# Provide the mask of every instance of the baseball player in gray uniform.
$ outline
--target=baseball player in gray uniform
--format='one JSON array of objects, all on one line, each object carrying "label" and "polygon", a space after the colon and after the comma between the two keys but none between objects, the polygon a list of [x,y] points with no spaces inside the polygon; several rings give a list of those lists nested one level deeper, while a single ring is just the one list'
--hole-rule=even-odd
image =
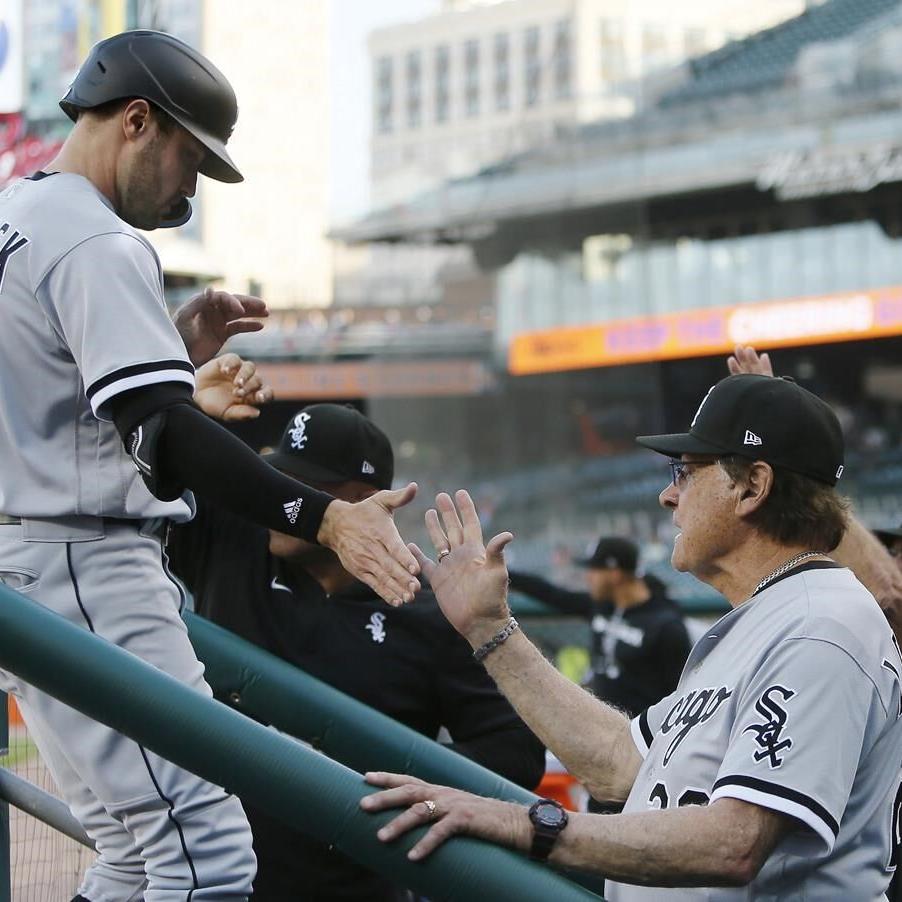
[{"label": "baseball player in gray uniform", "polygon": [[843,536],[848,511],[834,487],[843,470],[843,438],[836,416],[820,399],[789,380],[745,373],[724,378],[706,395],[687,433],[642,437],[639,442],[672,458],[673,480],[659,497],[679,528],[672,563],[718,588],[734,607],[694,646],[675,692],[631,721],[559,676],[519,631],[506,606],[506,573],[501,549],[513,537],[502,533],[483,546],[478,518],[469,495],[440,496],[426,520],[439,562],[419,556],[441,606],[533,731],[599,799],[626,799],[622,815],[569,815],[550,799],[527,808],[427,784],[396,774],[369,774],[366,779],[385,790],[362,801],[367,810],[407,806],[378,836],[388,842],[415,825],[433,824],[410,854],[420,859],[454,833],[465,833],[512,846],[562,865],[598,871],[609,878],[605,897],[614,902],[649,900],[881,900],[896,866],[894,839],[899,835],[899,768],[902,757],[902,655],[877,602],[853,575],[828,557]]},{"label": "baseball player in gray uniform", "polygon": [[[83,627],[127,649],[204,694],[211,695],[179,614],[185,599],[166,571],[164,524],[193,516],[193,490],[261,524],[331,546],[353,571],[393,604],[412,599],[419,567],[395,530],[390,511],[412,497],[415,488],[374,496],[378,503],[346,504],[307,487],[265,465],[256,454],[202,414],[192,401],[195,365],[214,355],[229,334],[251,328],[234,318],[266,311],[262,301],[209,292],[190,304],[176,325],[166,311],[160,262],[148,241],[137,230],[185,222],[199,172],[225,182],[242,180],[225,147],[237,115],[235,96],[223,75],[193,48],[163,33],[139,31],[118,35],[95,46],[60,105],[76,124],[58,158],[43,172],[15,183],[0,195],[0,572],[2,581]],[[96,844],[98,855],[79,889],[79,899],[105,902],[247,898],[256,867],[248,824],[237,799],[16,679],[3,673],[0,683],[19,698],[24,717],[67,802]]]}]

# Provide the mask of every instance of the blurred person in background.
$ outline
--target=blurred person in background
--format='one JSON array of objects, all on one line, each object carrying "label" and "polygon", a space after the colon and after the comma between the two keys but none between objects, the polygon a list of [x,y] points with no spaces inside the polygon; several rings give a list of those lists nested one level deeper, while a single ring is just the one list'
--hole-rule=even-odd
[{"label": "blurred person in background", "polygon": [[[510,587],[561,611],[587,619],[591,629],[590,669],[582,683],[599,698],[633,717],[674,690],[692,645],[680,609],[667,595],[664,584],[652,576],[638,573],[639,547],[632,541],[622,537],[608,536],[600,538],[591,557],[578,562],[585,570],[587,591],[574,591],[553,584],[539,576],[518,571],[509,571]],[[590,798],[589,811],[619,811],[623,804],[600,802]]]},{"label": "blurred person in background", "polygon": [[[443,727],[450,735],[453,749],[527,789],[536,787],[544,774],[545,751],[471,654],[468,643],[446,622],[431,592],[418,592],[414,603],[393,609],[349,573],[330,549],[253,525],[214,506],[199,503],[196,519],[172,530],[168,550],[172,570],[193,593],[196,612],[426,736],[435,739]],[[263,457],[282,472],[305,478],[343,500],[358,501],[392,485],[394,454],[388,437],[356,409],[338,404],[314,404],[301,409],[288,423],[278,447]],[[403,900],[409,895],[328,845],[295,831],[243,800],[252,829],[258,866],[253,899],[274,902],[300,898],[309,902]],[[255,406],[273,398],[252,364],[228,354],[198,371],[196,400],[203,411],[219,419],[238,420],[257,417]]]}]

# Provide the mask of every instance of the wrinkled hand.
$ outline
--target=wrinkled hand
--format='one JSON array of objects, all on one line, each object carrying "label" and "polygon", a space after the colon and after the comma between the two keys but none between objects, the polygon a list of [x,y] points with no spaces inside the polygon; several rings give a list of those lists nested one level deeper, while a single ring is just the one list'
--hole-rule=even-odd
[{"label": "wrinkled hand", "polygon": [[[525,806],[478,796],[457,789],[429,784],[412,776],[370,771],[364,776],[368,783],[386,789],[360,799],[361,808],[370,813],[401,807],[408,809],[377,831],[377,837],[384,842],[391,842],[412,829],[432,824],[431,828],[408,852],[408,859],[419,860],[426,857],[448,839],[457,834],[471,835],[516,849],[529,850],[532,829]],[[428,800],[434,803],[434,812],[424,803]]]},{"label": "wrinkled hand", "polygon": [[357,503],[334,500],[327,507],[317,538],[318,542],[337,553],[345,569],[374,589],[387,603],[396,607],[411,600],[421,586],[415,577],[420,571],[418,563],[399,535],[393,519],[393,512],[407,504],[414,498],[417,488],[416,483],[410,483],[405,489],[380,491]]},{"label": "wrinkled hand", "polygon": [[272,387],[264,383],[256,370],[256,363],[244,360],[235,353],[227,353],[208,362],[198,369],[195,376],[196,384],[194,398],[199,407],[209,416],[227,422],[244,421],[257,418],[260,414],[259,406],[270,402],[274,397]]},{"label": "wrinkled hand", "polygon": [[182,338],[193,364],[198,367],[207,362],[217,354],[228,339],[236,334],[260,331],[263,324],[247,317],[263,318],[269,315],[265,302],[258,298],[241,294],[233,294],[208,287],[202,294],[196,296],[180,307],[173,316],[173,320]]},{"label": "wrinkled hand", "polygon": [[766,352],[759,356],[754,347],[750,346],[737,345],[733,355],[729,357],[727,363],[729,371],[733,375],[746,373],[773,376],[774,372],[769,356]]},{"label": "wrinkled hand", "polygon": [[431,509],[426,513],[426,527],[440,562],[434,563],[415,544],[409,546],[420,565],[423,574],[429,581],[446,618],[475,648],[492,637],[507,621],[510,615],[507,603],[508,574],[502,550],[514,538],[510,532],[501,533],[484,545],[481,526],[473,501],[467,491],[459,490],[455,496],[457,508],[449,495],[442,493],[435,498],[438,511]]}]

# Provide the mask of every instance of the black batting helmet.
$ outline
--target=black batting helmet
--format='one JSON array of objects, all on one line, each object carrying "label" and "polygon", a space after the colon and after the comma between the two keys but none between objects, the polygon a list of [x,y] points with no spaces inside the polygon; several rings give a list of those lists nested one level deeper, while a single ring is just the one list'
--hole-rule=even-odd
[{"label": "black batting helmet", "polygon": [[129,98],[142,98],[162,109],[203,144],[209,152],[198,171],[221,182],[238,183],[244,179],[225,148],[237,118],[237,104],[234,91],[224,75],[199,52],[170,34],[149,30],[134,30],[121,33],[96,43],[59,105],[74,122],[81,110],[90,109],[111,101]]}]

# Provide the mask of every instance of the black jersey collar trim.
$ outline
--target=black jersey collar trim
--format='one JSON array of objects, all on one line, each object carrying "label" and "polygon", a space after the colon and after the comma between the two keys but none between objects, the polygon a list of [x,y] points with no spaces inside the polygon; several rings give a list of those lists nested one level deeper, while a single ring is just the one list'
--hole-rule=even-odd
[{"label": "black jersey collar trim", "polygon": [[824,561],[814,561],[798,565],[785,573],[776,578],[761,589],[752,594],[751,598],[754,598],[762,592],[771,588],[786,579],[804,572],[815,570],[838,569],[844,569],[841,565],[831,560]]},{"label": "black jersey collar trim", "polygon": [[57,172],[47,172],[40,170],[27,177],[28,180],[39,181],[50,176],[58,174]]}]

